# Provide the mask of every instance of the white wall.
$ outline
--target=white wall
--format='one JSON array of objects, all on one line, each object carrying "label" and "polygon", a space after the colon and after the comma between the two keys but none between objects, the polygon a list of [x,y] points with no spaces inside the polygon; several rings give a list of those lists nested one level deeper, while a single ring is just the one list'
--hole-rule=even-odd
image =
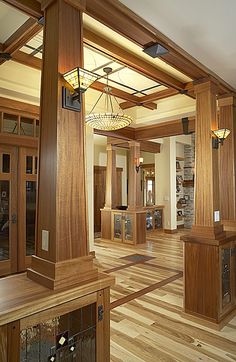
[{"label": "white wall", "polygon": [[174,136],[169,138],[165,138],[161,147],[161,152],[155,155],[155,179],[156,183],[155,187],[156,191],[156,204],[163,205],[165,206],[164,211],[164,228],[173,230],[176,229],[176,165],[176,141]]}]

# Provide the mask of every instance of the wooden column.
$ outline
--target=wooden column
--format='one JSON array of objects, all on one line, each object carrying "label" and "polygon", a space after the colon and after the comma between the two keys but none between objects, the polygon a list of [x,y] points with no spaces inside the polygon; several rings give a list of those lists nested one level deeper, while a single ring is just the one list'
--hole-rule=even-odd
[{"label": "wooden column", "polygon": [[[234,266],[232,260],[226,260],[227,256],[231,255],[231,250],[236,239],[236,235],[224,233],[221,219],[219,181],[219,149],[212,149],[212,130],[218,129],[218,125],[216,109],[216,99],[217,87],[211,80],[195,85],[196,101],[196,123],[195,127],[196,135],[196,142],[195,144],[196,156],[195,189],[195,223],[190,234],[183,237],[184,245],[184,311],[193,318],[197,318],[197,322],[209,323],[209,326],[223,326],[230,314],[235,309],[233,279]],[[229,270],[229,280],[226,284],[224,272]],[[223,253],[226,248],[227,254]],[[223,148],[228,141],[226,140]],[[221,191],[224,196],[224,190]]]},{"label": "wooden column", "polygon": [[196,145],[195,143],[196,157],[195,186],[195,223],[192,228],[192,234],[212,238],[213,239],[223,234],[223,227],[220,221],[217,221],[217,213],[220,209],[219,194],[219,178],[218,155],[218,150],[212,148],[212,130],[218,129],[217,115],[216,110],[216,95],[217,89],[216,84],[210,81],[194,85],[194,89],[196,96],[196,124],[195,128],[196,136]]},{"label": "wooden column", "polygon": [[142,200],[141,181],[141,169],[137,172],[135,167],[136,163],[136,159],[140,159],[140,143],[134,141],[130,141],[129,144],[130,149],[129,154],[129,181],[128,186],[128,209],[131,210],[141,209],[143,206]]},{"label": "wooden column", "polygon": [[78,66],[83,66],[83,45],[82,14],[79,1],[72,7],[68,1],[60,0],[53,1],[43,1],[42,6],[45,13],[44,42],[41,94],[41,110],[39,184],[38,192],[37,227],[37,248],[36,255],[32,259],[32,267],[28,271],[28,277],[52,289],[62,288],[88,280],[96,278],[98,270],[93,268],[92,257],[88,255],[86,204],[85,183],[84,118],[84,109],[80,112],[76,112],[62,108],[62,89],[63,81],[62,74]]},{"label": "wooden column", "polygon": [[116,152],[115,147],[108,143],[107,148],[107,158],[106,179],[106,186],[105,205],[104,209],[112,209],[116,207],[116,202],[117,196],[116,198],[117,189],[117,185],[116,164]]},{"label": "wooden column", "polygon": [[220,205],[222,221],[225,227],[236,230],[236,177],[235,173],[236,167],[236,138],[236,99],[235,95],[227,95],[222,97],[218,100],[219,112],[219,128],[228,128],[231,132],[227,139],[224,143],[222,147],[219,148],[220,162],[219,166],[220,176]]}]

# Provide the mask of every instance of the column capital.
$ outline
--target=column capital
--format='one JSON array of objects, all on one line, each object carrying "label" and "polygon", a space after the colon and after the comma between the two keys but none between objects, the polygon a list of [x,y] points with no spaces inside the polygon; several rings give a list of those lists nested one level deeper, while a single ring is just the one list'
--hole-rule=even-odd
[{"label": "column capital", "polygon": [[86,7],[86,0],[41,0],[41,8],[43,11],[50,6],[53,2],[58,1],[63,1],[74,7],[78,10],[83,11],[85,11]]},{"label": "column capital", "polygon": [[130,148],[131,147],[140,147],[140,142],[133,140],[128,142]]},{"label": "column capital", "polygon": [[228,106],[233,105],[231,106],[236,106],[236,94],[232,93],[230,93],[228,94],[222,95],[218,97],[218,105],[219,107]]},{"label": "column capital", "polygon": [[116,150],[115,146],[111,144],[107,144],[106,149],[108,151]]},{"label": "column capital", "polygon": [[200,93],[207,91],[211,91],[212,94],[217,94],[218,90],[219,84],[218,82],[210,78],[205,78],[198,80],[193,83],[194,91],[195,94]]}]

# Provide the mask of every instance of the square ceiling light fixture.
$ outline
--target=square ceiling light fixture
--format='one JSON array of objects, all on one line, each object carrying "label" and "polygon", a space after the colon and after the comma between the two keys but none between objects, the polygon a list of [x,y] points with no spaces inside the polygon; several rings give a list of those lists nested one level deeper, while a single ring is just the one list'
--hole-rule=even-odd
[{"label": "square ceiling light fixture", "polygon": [[154,43],[144,48],[143,51],[147,54],[153,58],[159,57],[168,53],[169,51],[165,47],[158,43]]}]

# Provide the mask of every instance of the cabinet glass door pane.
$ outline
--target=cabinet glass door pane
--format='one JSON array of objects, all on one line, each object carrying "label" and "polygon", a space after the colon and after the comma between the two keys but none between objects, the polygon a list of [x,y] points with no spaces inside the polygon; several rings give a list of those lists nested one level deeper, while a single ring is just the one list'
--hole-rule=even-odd
[{"label": "cabinet glass door pane", "polygon": [[36,182],[34,181],[26,181],[26,255],[30,255],[34,254],[35,250],[35,227],[36,205]]},{"label": "cabinet glass door pane", "polygon": [[34,120],[29,118],[23,117],[21,117],[20,124],[20,133],[21,135],[30,136],[34,137]]},{"label": "cabinet glass door pane", "polygon": [[5,112],[3,120],[3,132],[5,133],[9,133],[18,134],[18,117],[17,115],[7,114]]},{"label": "cabinet glass door pane", "polygon": [[133,216],[131,215],[126,214],[125,219],[125,240],[129,240],[132,241],[133,239]]},{"label": "cabinet glass door pane", "polygon": [[230,302],[231,300],[230,280],[230,248],[226,248],[222,250],[222,306],[224,306]]},{"label": "cabinet glass door pane", "polygon": [[155,229],[158,229],[163,227],[162,224],[162,210],[160,210],[156,209],[154,212],[154,221]]},{"label": "cabinet glass door pane", "polygon": [[151,230],[153,229],[152,218],[153,220],[152,212],[150,211],[148,211],[146,215],[146,228],[147,230]]},{"label": "cabinet glass door pane", "polygon": [[0,261],[9,259],[9,181],[0,181]]},{"label": "cabinet glass door pane", "polygon": [[122,215],[116,214],[114,214],[114,238],[121,239],[122,237]]}]

